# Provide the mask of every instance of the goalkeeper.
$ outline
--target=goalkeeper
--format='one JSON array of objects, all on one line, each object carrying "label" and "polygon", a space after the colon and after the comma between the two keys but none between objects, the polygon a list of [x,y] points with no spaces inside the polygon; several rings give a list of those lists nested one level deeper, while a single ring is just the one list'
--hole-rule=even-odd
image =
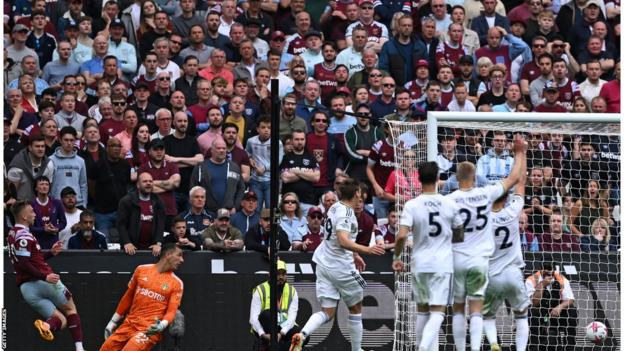
[{"label": "goalkeeper", "polygon": [[[183,292],[183,282],[173,273],[184,262],[182,251],[175,243],[165,243],[162,248],[159,260],[156,264],[141,265],[137,267],[121,300],[111,320],[105,328],[105,341],[99,351],[140,351],[149,350],[161,340],[163,331],[173,320],[180,304]],[[125,319],[119,328],[116,328],[124,316]]]}]

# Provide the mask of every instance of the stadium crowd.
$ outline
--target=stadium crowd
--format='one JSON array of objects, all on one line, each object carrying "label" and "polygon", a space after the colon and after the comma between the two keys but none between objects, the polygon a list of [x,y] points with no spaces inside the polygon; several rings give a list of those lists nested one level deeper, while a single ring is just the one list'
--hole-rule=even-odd
[{"label": "stadium crowd", "polygon": [[[268,252],[271,124],[270,79],[279,79],[281,214],[280,249],[312,252],[324,238],[324,211],[339,199],[334,188],[348,176],[359,180],[366,196],[356,208],[359,227],[358,244],[382,243],[392,250],[398,221],[394,203],[415,197],[420,185],[406,182],[415,170],[416,155],[408,153],[397,161],[386,120],[425,121],[427,111],[620,113],[620,0],[445,1],[351,0],[308,2],[301,0],[134,0],[16,0],[5,2],[4,86],[5,90],[4,132],[5,234],[11,226],[10,206],[18,199],[31,201],[37,215],[32,231],[44,250],[60,240],[69,249],[104,249],[116,242],[128,254],[147,249],[158,255],[163,242],[171,241],[188,250],[238,251],[242,249]],[[527,132],[529,179],[521,224],[525,251],[613,251],[619,248],[619,218],[613,211],[619,203],[620,137]],[[510,133],[477,130],[441,129],[438,161],[441,171],[441,188],[446,194],[458,187],[454,175],[458,162],[471,161],[477,166],[478,185],[506,178],[513,164]],[[396,162],[403,162],[402,171],[395,171]]]}]

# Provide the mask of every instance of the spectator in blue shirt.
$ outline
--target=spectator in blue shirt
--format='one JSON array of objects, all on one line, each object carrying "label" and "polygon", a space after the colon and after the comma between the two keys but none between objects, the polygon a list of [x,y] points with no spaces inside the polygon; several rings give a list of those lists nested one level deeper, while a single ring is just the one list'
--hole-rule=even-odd
[{"label": "spectator in blue shirt", "polygon": [[255,192],[251,191],[247,191],[243,196],[241,203],[241,210],[236,212],[230,219],[231,225],[239,229],[244,237],[248,230],[252,227],[258,224],[260,218],[258,210],[257,212],[258,202],[258,198]]}]

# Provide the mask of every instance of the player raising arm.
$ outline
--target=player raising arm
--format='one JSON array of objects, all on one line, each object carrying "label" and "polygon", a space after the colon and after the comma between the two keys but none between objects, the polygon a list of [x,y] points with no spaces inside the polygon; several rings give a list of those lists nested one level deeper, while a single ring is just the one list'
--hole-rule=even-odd
[{"label": "player raising arm", "polygon": [[[172,323],[182,298],[183,292],[183,282],[173,273],[184,262],[182,251],[175,243],[165,243],[161,249],[159,261],[155,264],[140,265],[135,270],[127,289],[120,302],[111,320],[105,328],[105,341],[99,351],[115,351],[119,350],[138,351],[148,351],[162,338],[161,334],[167,326]],[[118,324],[125,315],[125,320],[121,326],[115,330]]]},{"label": "player raising arm", "polygon": [[453,259],[452,242],[461,242],[463,238],[463,221],[458,207],[453,200],[437,193],[438,167],[437,162],[425,162],[420,165],[418,170],[422,187],[422,194],[407,202],[401,214],[399,232],[396,241],[394,259],[392,266],[395,271],[402,271],[404,267],[400,257],[408,234],[412,231],[413,241],[412,261],[414,268],[412,272],[412,288],[417,304],[416,327],[416,336],[422,335],[419,345],[419,351],[429,350],[432,342],[438,338],[438,333],[445,316],[444,311],[449,298],[451,278],[453,271]]},{"label": "player raising arm", "polygon": [[459,183],[459,189],[447,196],[452,199],[458,204],[460,213],[464,220],[464,241],[453,245],[453,260],[454,265],[453,288],[454,301],[453,310],[453,334],[456,350],[465,351],[466,337],[465,300],[469,299],[471,351],[479,351],[483,332],[483,321],[481,313],[484,295],[488,282],[488,267],[489,259],[494,251],[494,241],[491,229],[490,212],[494,201],[499,198],[517,183],[523,173],[526,155],[526,143],[520,135],[516,135],[514,139],[515,162],[508,177],[495,184],[480,188],[475,188],[475,165],[469,162],[463,162],[458,165],[456,176]]},{"label": "player raising arm", "polygon": [[361,313],[364,287],[366,283],[357,271],[365,269],[365,264],[359,254],[366,254],[383,255],[385,251],[383,245],[369,247],[356,244],[355,240],[358,233],[358,223],[353,209],[362,196],[358,182],[352,178],[348,178],[339,185],[340,201],[336,203],[329,209],[325,225],[327,236],[315,251],[312,259],[316,264],[316,294],[321,304],[322,311],[314,313],[309,319],[301,331],[293,336],[290,351],[297,351],[301,350],[306,338],[319,327],[333,318],[339,301],[343,299],[349,310],[348,327],[351,340],[351,351],[360,351],[363,329]]},{"label": "player raising arm", "polygon": [[[522,165],[522,175],[507,206],[505,206],[508,198],[507,193],[494,202],[491,216],[495,247],[494,252],[489,262],[489,282],[486,290],[483,310],[484,316],[484,331],[493,351],[500,351],[497,339],[496,324],[496,312],[506,299],[513,310],[516,323],[516,350],[521,351],[526,350],[529,335],[528,308],[531,304],[525,287],[523,269],[525,265],[521,249],[519,226],[519,221],[524,205],[524,200],[526,176],[526,165]],[[516,160],[516,162],[526,162],[526,159]]]},{"label": "player raising arm", "polygon": [[82,343],[83,333],[80,319],[71,294],[61,281],[59,275],[54,273],[52,269],[45,261],[59,253],[62,248],[62,241],[56,242],[48,253],[41,251],[38,241],[29,231],[29,226],[33,226],[36,215],[31,205],[24,201],[18,201],[11,206],[16,225],[10,231],[8,237],[8,254],[16,272],[17,284],[22,295],[28,304],[46,320],[36,320],[34,324],[43,339],[51,342],[54,338],[53,332],[68,327],[75,345],[75,351],[84,351]]}]

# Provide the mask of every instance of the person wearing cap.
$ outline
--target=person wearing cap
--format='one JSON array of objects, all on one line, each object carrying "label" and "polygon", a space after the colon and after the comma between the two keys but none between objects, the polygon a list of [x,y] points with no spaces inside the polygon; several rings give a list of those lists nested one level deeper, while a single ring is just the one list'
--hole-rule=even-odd
[{"label": "person wearing cap", "polygon": [[412,102],[415,102],[420,99],[423,95],[426,87],[429,81],[429,62],[424,59],[420,59],[416,64],[415,71],[416,69],[416,74],[414,79],[404,84],[404,86],[409,92]]},{"label": "person wearing cap", "polygon": [[[278,303],[277,324],[276,328],[278,341],[278,351],[288,351],[290,346],[290,341],[293,335],[300,330],[296,323],[298,308],[299,304],[297,290],[287,282],[287,267],[285,261],[277,260],[277,299]],[[268,280],[253,288],[249,321],[254,335],[259,338],[260,344],[259,351],[266,351],[269,349],[271,334],[270,281]]]},{"label": "person wearing cap", "polygon": [[[78,25],[74,20],[69,21],[64,29],[64,34],[65,40],[69,41],[72,45],[71,55],[69,60],[78,64],[81,65],[92,58],[93,50],[92,46],[86,46],[82,44],[77,40],[79,31],[78,29]],[[59,55],[56,50],[53,54],[53,60],[59,60]]]},{"label": "person wearing cap", "polygon": [[165,206],[158,196],[154,192],[152,176],[148,172],[139,173],[136,184],[137,190],[130,192],[120,200],[117,215],[116,227],[119,233],[120,238],[120,242],[126,254],[131,255],[135,254],[137,250],[151,250],[154,256],[159,256],[162,244],[165,225]]},{"label": "person wearing cap", "polygon": [[368,161],[368,156],[372,147],[377,141],[383,139],[384,135],[381,127],[371,125],[370,120],[366,115],[370,115],[370,109],[368,105],[360,103],[356,106],[354,112],[358,114],[357,123],[350,128],[345,133],[345,146],[346,154],[345,158],[346,163],[344,171],[352,177],[361,182],[365,182],[371,188],[370,183],[366,174],[366,169]]},{"label": "person wearing cap", "polygon": [[269,46],[269,51],[273,51],[281,53],[281,57],[279,69],[282,73],[283,72],[289,71],[289,65],[294,56],[284,50],[285,45],[286,41],[286,37],[284,33],[278,30],[273,32],[270,37]]},{"label": "person wearing cap", "polygon": [[[315,65],[324,62],[324,57],[321,49],[323,46],[323,36],[321,32],[314,30],[310,30],[304,34],[305,46],[306,50],[299,54],[304,61],[307,71],[308,76],[312,77],[315,72]],[[335,53],[334,58],[335,60]]]},{"label": "person wearing cap", "polygon": [[12,58],[16,64],[21,64],[23,58],[29,55],[35,57],[37,61],[37,67],[39,67],[38,56],[36,52],[32,49],[26,46],[26,43],[30,29],[22,24],[17,24],[12,28],[11,34],[12,44],[6,48],[8,56]]},{"label": "person wearing cap", "polygon": [[[589,3],[589,0],[573,0],[562,4],[556,18],[556,25],[563,38],[570,38],[572,28],[579,22],[583,20],[584,12],[585,9]],[[598,10],[601,12],[599,16],[604,20],[603,14],[607,13],[605,5],[602,1],[598,1]]]},{"label": "person wearing cap", "polygon": [[61,147],[57,148],[53,155],[49,158],[55,168],[54,175],[52,178],[52,187],[50,192],[53,198],[60,198],[61,190],[66,187],[70,187],[79,191],[77,198],[77,206],[87,207],[87,179],[86,168],[84,160],[78,156],[74,146],[78,133],[74,128],[70,126],[62,127],[59,133],[59,137],[61,141]]},{"label": "person wearing cap", "polygon": [[374,16],[375,15],[374,8],[375,7],[372,0],[359,0],[358,20],[349,25],[345,33],[345,38],[348,47],[353,45],[352,33],[353,35],[353,29],[359,26],[365,28],[368,32],[366,48],[373,48],[377,53],[381,51],[383,44],[389,40],[389,34],[387,26],[379,22],[375,21]]},{"label": "person wearing cap", "polygon": [[122,40],[124,35],[125,29],[123,21],[117,18],[110,22],[109,26],[110,38],[107,54],[117,57],[120,68],[127,80],[134,76],[137,69],[137,53],[134,46],[126,41]]},{"label": "person wearing cap", "polygon": [[593,0],[588,0],[582,8],[582,18],[574,23],[572,27],[569,30],[568,40],[571,46],[572,52],[577,58],[579,54],[587,45],[588,38],[593,34],[593,24],[599,21],[605,21],[603,9],[601,9],[601,2],[603,7],[604,5],[603,1]]},{"label": "person wearing cap", "polygon": [[46,11],[36,10],[31,13],[32,30],[27,37],[25,45],[34,50],[38,55],[40,68],[43,68],[48,62],[52,61],[52,57],[53,53],[56,48],[56,39],[50,34],[45,32],[45,26],[47,22]]},{"label": "person wearing cap", "polygon": [[[269,250],[271,226],[270,209],[264,207],[259,214],[258,221],[254,226],[250,226],[248,230],[245,233],[245,245],[247,251],[252,250],[260,253],[264,255],[269,255]],[[287,233],[278,225],[278,236],[277,241],[278,251],[288,251],[291,246]]]},{"label": "person wearing cap", "polygon": [[242,250],[243,246],[244,246],[243,237],[239,229],[233,226],[230,221],[231,217],[230,212],[227,208],[221,208],[216,211],[216,219],[214,223],[203,231],[201,234],[204,249],[224,253]]},{"label": "person wearing cap", "polygon": [[535,105],[534,112],[553,112],[564,113],[569,111],[559,103],[559,95],[560,95],[557,83],[552,80],[547,82],[544,88],[543,93],[543,102],[536,106]]},{"label": "person wearing cap", "polygon": [[258,198],[255,192],[250,190],[244,193],[241,203],[241,210],[236,212],[231,218],[231,222],[233,226],[239,229],[241,233],[247,233],[250,228],[258,224],[260,216],[258,210]]},{"label": "person wearing cap", "polygon": [[59,31],[62,32],[64,28],[69,22],[74,21],[79,24],[81,19],[87,15],[83,11],[82,13],[83,8],[83,4],[82,0],[67,0],[68,6],[64,8],[68,9],[62,16],[62,17],[57,20],[58,26]]},{"label": "person wearing cap", "polygon": [[325,234],[323,226],[324,222],[324,215],[322,210],[318,207],[313,207],[308,210],[307,219],[307,233],[302,238],[301,251],[306,252],[314,252],[324,239],[326,232]]},{"label": "person wearing cap", "polygon": [[60,194],[60,198],[63,205],[65,220],[66,225],[64,229],[60,230],[58,234],[58,240],[63,242],[63,249],[67,249],[68,245],[68,240],[71,236],[74,230],[74,226],[80,221],[80,215],[82,212],[81,208],[77,207],[76,202],[76,192],[70,187],[65,187]]},{"label": "person wearing cap", "polygon": [[146,147],[150,160],[139,167],[136,174],[149,173],[152,177],[152,185],[153,193],[158,194],[164,204],[166,217],[165,222],[165,228],[169,227],[173,218],[178,214],[174,192],[180,186],[181,178],[179,169],[176,164],[165,159],[165,144],[161,138],[155,138],[150,141]]}]

